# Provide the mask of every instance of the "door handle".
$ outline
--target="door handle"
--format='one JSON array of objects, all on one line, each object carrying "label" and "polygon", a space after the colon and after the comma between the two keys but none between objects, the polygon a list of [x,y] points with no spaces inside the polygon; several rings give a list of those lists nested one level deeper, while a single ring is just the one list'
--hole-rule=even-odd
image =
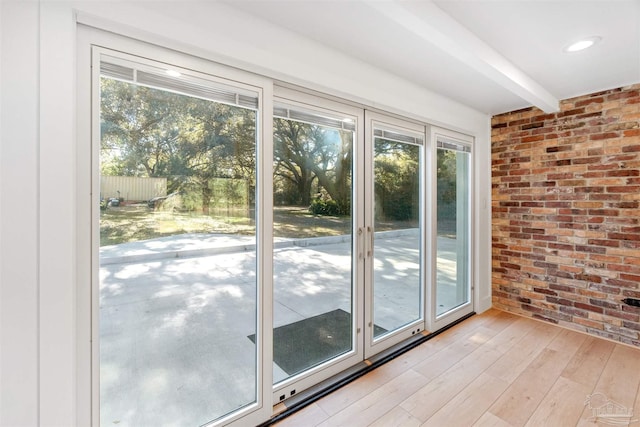
[{"label": "door handle", "polygon": [[373,230],[371,226],[367,226],[367,231],[369,235],[369,249],[367,252],[367,257],[371,257],[373,256],[374,246],[374,235]]}]

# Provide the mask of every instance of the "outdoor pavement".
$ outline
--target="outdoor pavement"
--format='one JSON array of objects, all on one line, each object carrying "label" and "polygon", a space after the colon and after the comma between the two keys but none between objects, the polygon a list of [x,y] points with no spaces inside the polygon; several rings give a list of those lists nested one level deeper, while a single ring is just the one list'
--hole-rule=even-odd
[{"label": "outdoor pavement", "polygon": [[[199,426],[255,400],[255,345],[248,337],[256,332],[256,256],[254,239],[247,236],[187,234],[100,248],[100,357],[101,425],[136,426]],[[351,311],[351,261],[349,236],[304,239],[277,239],[274,245],[274,328],[337,309]],[[374,322],[388,331],[407,323],[417,316],[419,294],[414,285],[418,279],[418,235],[416,229],[376,233],[374,270],[375,278]],[[455,240],[438,237],[438,303],[446,307],[455,305]],[[274,373],[276,382],[288,376],[275,364]]]}]

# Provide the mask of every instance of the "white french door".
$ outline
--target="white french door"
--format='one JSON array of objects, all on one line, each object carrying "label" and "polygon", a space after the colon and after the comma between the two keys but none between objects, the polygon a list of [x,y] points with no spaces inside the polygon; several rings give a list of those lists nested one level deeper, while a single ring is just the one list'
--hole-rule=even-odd
[{"label": "white french door", "polygon": [[472,164],[472,138],[449,130],[432,127],[431,132],[431,168],[435,171],[429,200],[432,207],[430,225],[431,229],[430,248],[431,273],[430,281],[429,328],[435,331],[473,312],[472,241],[472,217],[473,196],[471,190]]},{"label": "white french door", "polygon": [[471,240],[472,138],[307,93],[275,86],[270,80],[122,38],[83,30],[83,47],[79,55],[79,94],[80,135],[90,142],[79,147],[81,217],[89,219],[80,240],[90,250],[79,274],[92,284],[89,291],[92,350],[94,424],[160,424],[255,425],[271,417],[272,406],[349,369],[418,334],[441,328],[473,311]]},{"label": "white french door", "polygon": [[84,201],[78,215],[92,226],[78,237],[92,258],[81,266],[79,276],[86,280],[91,310],[86,322],[91,325],[92,425],[256,425],[271,417],[271,222],[265,219],[266,206],[271,206],[271,113],[272,97],[270,81],[166,50],[83,28],[79,53],[79,150],[79,199]]},{"label": "white french door", "polygon": [[365,222],[363,228],[366,249],[364,258],[365,276],[365,354],[367,358],[424,330],[425,326],[425,280],[424,269],[425,241],[424,228],[425,212],[424,199],[425,179],[425,126],[366,111],[365,162]]},{"label": "white french door", "polygon": [[363,192],[361,173],[363,110],[300,93],[279,88],[273,111],[273,192],[274,196],[273,217],[274,230],[273,269],[273,361],[274,403],[282,401],[362,361],[363,357],[362,325],[363,321],[362,238],[356,231],[361,229]]}]

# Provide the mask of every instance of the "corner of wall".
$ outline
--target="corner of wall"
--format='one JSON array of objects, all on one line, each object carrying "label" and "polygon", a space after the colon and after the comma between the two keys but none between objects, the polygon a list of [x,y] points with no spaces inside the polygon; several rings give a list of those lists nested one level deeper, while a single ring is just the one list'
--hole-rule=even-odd
[{"label": "corner of wall", "polygon": [[492,304],[491,269],[491,169],[485,166],[491,163],[491,134],[490,130],[491,118],[488,114],[485,118],[486,122],[484,131],[476,137],[477,147],[475,151],[476,159],[476,187],[475,192],[477,199],[475,204],[476,238],[475,252],[476,256],[475,281],[475,313],[481,313],[491,308]]}]

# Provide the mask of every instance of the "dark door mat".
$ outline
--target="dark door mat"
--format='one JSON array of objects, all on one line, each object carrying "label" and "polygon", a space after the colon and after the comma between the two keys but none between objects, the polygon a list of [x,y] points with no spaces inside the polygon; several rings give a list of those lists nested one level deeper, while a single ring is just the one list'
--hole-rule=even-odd
[{"label": "dark door mat", "polygon": [[[352,342],[351,314],[339,309],[335,310],[279,327],[274,329],[273,333],[274,347],[274,362],[290,376],[301,372],[351,350]],[[374,325],[374,334],[387,332],[384,328]],[[247,337],[255,344],[255,333]]]}]

